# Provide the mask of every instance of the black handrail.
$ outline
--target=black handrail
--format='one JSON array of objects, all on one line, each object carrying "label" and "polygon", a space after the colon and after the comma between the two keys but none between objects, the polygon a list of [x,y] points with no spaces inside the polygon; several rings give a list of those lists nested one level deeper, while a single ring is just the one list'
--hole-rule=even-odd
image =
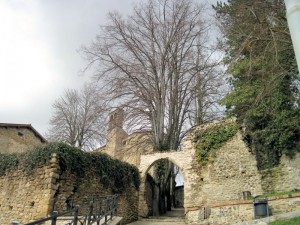
[{"label": "black handrail", "polygon": [[67,215],[68,215],[74,212],[74,225],[77,225],[78,219],[78,214],[80,206],[74,206],[76,207],[72,210],[67,211],[63,213],[59,214],[58,213],[57,211],[53,211],[51,216],[50,216],[46,218],[42,219],[32,222],[25,224],[26,225],[34,225],[38,224],[51,220],[51,225],[56,225],[57,218],[60,217]]},{"label": "black handrail", "polygon": [[[116,214],[117,210],[117,201],[118,195],[113,195],[111,196],[92,196],[91,200],[88,206],[86,207],[75,206],[74,208],[72,205],[72,209],[67,211],[60,214],[59,215],[57,211],[53,211],[50,217],[31,222],[24,225],[35,225],[40,224],[47,221],[51,221],[51,225],[56,225],[57,219],[64,216],[74,214],[72,217],[72,221],[65,225],[78,225],[78,221],[82,225],[90,225],[96,222],[99,225],[106,225],[108,221],[113,219]],[[84,216],[79,216],[80,210],[88,207],[88,213]],[[100,221],[104,218],[104,221]],[[84,221],[80,221],[81,218]]]}]

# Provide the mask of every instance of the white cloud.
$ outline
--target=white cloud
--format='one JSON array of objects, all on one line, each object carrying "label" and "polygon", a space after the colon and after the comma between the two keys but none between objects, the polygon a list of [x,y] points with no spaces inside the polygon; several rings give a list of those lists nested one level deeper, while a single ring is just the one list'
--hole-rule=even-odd
[{"label": "white cloud", "polygon": [[0,101],[1,107],[10,108],[14,110],[20,109],[28,104],[28,102],[44,91],[54,83],[56,78],[55,73],[48,62],[50,62],[50,58],[48,46],[40,39],[37,27],[37,21],[38,19],[35,13],[36,6],[31,3],[31,8],[19,7],[17,8],[12,4],[1,2],[0,9],[0,25],[1,29],[0,44],[0,82],[1,86],[0,91]]},{"label": "white cloud", "polygon": [[79,88],[89,78],[86,76],[79,76],[79,70],[83,68],[85,63],[77,52],[81,45],[89,45],[99,31],[99,25],[105,24],[107,13],[112,10],[118,10],[123,14],[127,14],[132,8],[132,3],[137,3],[145,0],[0,0],[0,107],[0,122],[21,123],[31,123],[39,132],[44,133],[47,129],[48,123],[52,109],[51,105],[55,99],[63,94],[64,89],[69,88]]}]

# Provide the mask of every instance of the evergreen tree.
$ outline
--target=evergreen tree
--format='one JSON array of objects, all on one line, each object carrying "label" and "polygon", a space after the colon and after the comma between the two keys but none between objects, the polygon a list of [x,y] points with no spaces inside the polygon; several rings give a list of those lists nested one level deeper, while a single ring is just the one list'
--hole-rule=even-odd
[{"label": "evergreen tree", "polygon": [[299,148],[300,126],[299,93],[299,78],[292,44],[288,28],[285,13],[285,6],[283,0],[268,0],[264,1],[256,0],[229,0],[227,4],[219,2],[214,7],[222,31],[224,36],[224,48],[226,56],[225,61],[228,67],[228,73],[232,75],[229,81],[232,86],[232,91],[226,95],[222,102],[226,107],[228,116],[236,116],[240,124],[246,127],[245,137],[256,154],[259,168],[271,167],[279,163],[280,156],[284,153],[292,157]]}]

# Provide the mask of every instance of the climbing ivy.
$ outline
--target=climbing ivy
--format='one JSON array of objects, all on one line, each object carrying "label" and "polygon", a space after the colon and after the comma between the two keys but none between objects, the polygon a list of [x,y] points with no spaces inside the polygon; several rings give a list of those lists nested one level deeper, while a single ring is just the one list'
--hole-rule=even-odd
[{"label": "climbing ivy", "polygon": [[234,122],[227,122],[225,123],[216,125],[204,130],[199,131],[195,134],[194,143],[195,141],[196,154],[198,161],[201,165],[205,165],[208,161],[211,156],[213,156],[214,151],[212,150],[216,150],[219,148],[230,138],[236,134],[238,130],[238,125]]},{"label": "climbing ivy", "polygon": [[85,152],[75,147],[73,147],[63,143],[52,143],[38,147],[24,154],[16,154],[8,155],[0,154],[0,175],[4,174],[6,170],[18,168],[18,165],[22,165],[25,170],[28,174],[32,174],[38,166],[41,166],[49,163],[52,154],[56,153],[59,165],[62,172],[69,171],[81,177],[85,175],[87,171],[92,171],[95,175],[100,177],[101,182],[103,185],[113,187],[113,191],[116,193],[120,193],[132,183],[133,183],[137,190],[140,184],[140,179],[138,170],[136,167],[122,161],[116,160],[105,154],[90,152]]},{"label": "climbing ivy", "polygon": [[24,157],[24,167],[27,173],[33,173],[35,168],[40,165],[44,165],[50,161],[52,153],[56,153],[61,171],[70,171],[77,174],[79,176],[83,176],[88,166],[87,157],[90,153],[84,152],[78,148],[70,146],[66,144],[60,143],[51,143],[44,146],[39,146],[24,154],[23,159]]},{"label": "climbing ivy", "polygon": [[16,168],[18,166],[19,162],[17,155],[18,154],[0,154],[0,176],[4,175],[6,170],[8,170],[12,168]]}]

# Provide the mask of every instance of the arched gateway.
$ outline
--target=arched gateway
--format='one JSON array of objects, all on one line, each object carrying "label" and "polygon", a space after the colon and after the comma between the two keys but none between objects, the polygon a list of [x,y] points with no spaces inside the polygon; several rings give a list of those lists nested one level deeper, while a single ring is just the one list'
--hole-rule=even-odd
[{"label": "arched gateway", "polygon": [[189,207],[194,207],[196,202],[202,202],[198,195],[193,194],[198,186],[196,181],[199,178],[195,166],[198,163],[192,163],[195,158],[195,150],[193,147],[193,132],[190,132],[185,138],[183,150],[179,151],[158,152],[154,152],[151,137],[151,133],[147,132],[137,132],[129,135],[123,130],[124,116],[124,111],[121,109],[117,109],[110,114],[108,133],[108,140],[107,145],[96,150],[98,151],[106,153],[113,157],[137,166],[139,169],[141,177],[141,184],[139,194],[139,216],[143,217],[149,215],[149,208],[146,201],[146,183],[147,173],[152,165],[157,161],[161,159],[167,159],[178,166],[184,178],[184,207],[187,212]]},{"label": "arched gateway", "polygon": [[141,179],[141,183],[139,193],[139,216],[144,217],[148,215],[149,209],[146,200],[146,181],[147,173],[152,166],[153,166],[155,162],[162,159],[166,159],[178,166],[184,178],[184,205],[185,209],[190,206],[190,196],[187,194],[191,192],[192,185],[195,178],[196,174],[192,172],[193,168],[193,162],[195,151],[190,141],[186,141],[185,146],[182,151],[155,152],[148,154],[140,155],[140,163],[139,168]]}]

